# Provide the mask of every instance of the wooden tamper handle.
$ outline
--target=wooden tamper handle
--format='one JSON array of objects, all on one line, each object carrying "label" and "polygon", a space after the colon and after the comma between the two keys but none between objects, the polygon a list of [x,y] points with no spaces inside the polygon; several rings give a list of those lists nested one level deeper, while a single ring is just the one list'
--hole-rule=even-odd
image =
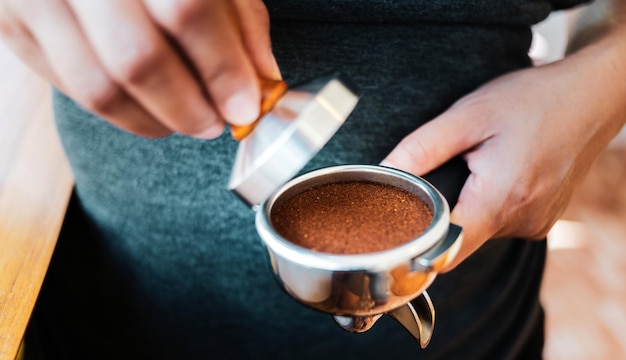
[{"label": "wooden tamper handle", "polygon": [[253,123],[244,126],[234,125],[230,124],[230,128],[232,136],[235,140],[240,141],[246,137],[254,129],[256,125],[264,115],[271,111],[281,97],[284,95],[288,88],[287,83],[281,80],[275,80],[260,78],[259,79],[261,90],[261,103],[259,116]]}]

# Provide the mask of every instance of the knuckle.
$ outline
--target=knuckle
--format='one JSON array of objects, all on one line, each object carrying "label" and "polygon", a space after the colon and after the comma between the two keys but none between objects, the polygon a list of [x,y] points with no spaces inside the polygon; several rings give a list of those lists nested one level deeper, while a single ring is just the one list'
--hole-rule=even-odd
[{"label": "knuckle", "polygon": [[3,10],[1,6],[0,7],[0,34],[6,35],[10,35],[13,31],[14,25],[12,21],[8,15]]},{"label": "knuckle", "polygon": [[492,229],[490,229],[492,233],[496,234],[500,232],[504,229],[505,229],[509,221],[507,212],[502,209],[498,209],[498,211],[493,211],[493,216],[490,222],[491,228]]},{"label": "knuckle", "polygon": [[0,5],[0,34],[2,37],[11,38],[20,36],[23,32],[19,22],[12,14],[11,12],[4,8],[4,6]]},{"label": "knuckle", "polygon": [[155,43],[151,41],[146,41],[141,43],[137,42],[120,51],[116,51],[117,55],[111,60],[110,69],[112,75],[119,81],[124,84],[135,85],[140,85],[157,72],[159,67],[163,65],[164,58],[163,53],[163,49]]},{"label": "knuckle", "polygon": [[224,58],[218,60],[208,68],[203,69],[201,76],[205,84],[211,84],[228,85],[246,83],[246,78],[242,74],[242,67],[240,63],[234,60]]},{"label": "knuckle", "polygon": [[97,82],[88,86],[81,86],[80,90],[75,92],[76,94],[77,101],[87,108],[99,114],[107,114],[111,112],[116,103],[120,100],[122,93],[120,87],[113,82],[107,79],[97,81]]},{"label": "knuckle", "polygon": [[250,3],[246,4],[248,11],[254,14],[258,21],[265,25],[269,27],[270,21],[269,14],[265,5],[263,1],[251,1]]},{"label": "knuckle", "polygon": [[433,156],[430,149],[424,142],[422,138],[418,136],[409,136],[401,141],[400,146],[409,156],[412,162],[416,164],[427,163],[429,159]]},{"label": "knuckle", "polygon": [[509,196],[509,202],[513,208],[517,209],[521,209],[525,208],[530,201],[530,189],[522,183],[513,187]]},{"label": "knuckle", "polygon": [[502,226],[509,226],[512,224],[507,224],[512,219],[519,219],[515,222],[517,230],[515,232],[518,236],[529,239],[540,239],[544,238],[551,228],[553,223],[553,217],[549,210],[549,204],[543,204],[541,193],[536,191],[535,187],[527,181],[522,181],[510,191],[509,195],[506,202],[506,209],[502,209],[498,213],[498,220]]},{"label": "knuckle", "polygon": [[526,214],[532,201],[532,197],[531,190],[525,182],[521,181],[509,190],[510,191],[505,202],[507,209],[503,209],[499,213],[519,214],[521,215]]},{"label": "knuckle", "polygon": [[536,240],[543,239],[548,233],[552,227],[553,223],[545,218],[538,218],[534,217],[525,223],[523,229],[521,229],[520,236],[527,239]]},{"label": "knuckle", "polygon": [[192,18],[196,17],[201,11],[203,6],[211,3],[210,1],[196,0],[178,0],[170,2],[170,7],[168,17],[169,26],[175,31],[180,31],[185,28]]},{"label": "knuckle", "polygon": [[484,96],[481,94],[472,93],[458,100],[451,108],[452,111],[461,111],[466,119],[472,119],[477,122],[491,122],[489,121],[500,112],[497,106],[503,102],[499,101],[493,101],[490,97]]}]

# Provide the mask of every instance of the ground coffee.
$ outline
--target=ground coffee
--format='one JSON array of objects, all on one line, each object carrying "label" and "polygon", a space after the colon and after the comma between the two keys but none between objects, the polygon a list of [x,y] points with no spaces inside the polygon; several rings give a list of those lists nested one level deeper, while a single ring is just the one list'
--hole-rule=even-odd
[{"label": "ground coffee", "polygon": [[380,251],[400,245],[416,237],[424,231],[432,221],[432,213],[424,201],[416,195],[398,187],[377,183],[356,181],[326,184],[308,189],[288,199],[271,212],[271,220],[274,227],[279,234],[293,243],[316,251],[339,254],[359,254]]}]

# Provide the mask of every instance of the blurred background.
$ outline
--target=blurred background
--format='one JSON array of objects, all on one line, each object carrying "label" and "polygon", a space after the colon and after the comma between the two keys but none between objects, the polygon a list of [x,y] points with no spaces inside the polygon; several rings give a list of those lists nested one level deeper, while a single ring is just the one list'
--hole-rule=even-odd
[{"label": "blurred background", "polygon": [[[623,129],[606,150],[594,163],[586,180],[577,190],[567,210],[548,235],[548,245],[549,249],[546,274],[542,288],[542,301],[546,311],[547,339],[544,355],[547,360],[606,359],[626,359],[626,129]],[[581,14],[579,10],[555,13],[548,19],[534,28],[534,39],[530,54],[536,64],[544,64],[561,59],[567,47],[567,34]]]}]

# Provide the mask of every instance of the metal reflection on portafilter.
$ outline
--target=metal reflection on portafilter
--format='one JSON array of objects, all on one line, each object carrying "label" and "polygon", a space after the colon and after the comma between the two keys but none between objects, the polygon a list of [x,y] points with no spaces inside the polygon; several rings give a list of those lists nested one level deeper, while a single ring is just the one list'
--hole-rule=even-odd
[{"label": "metal reflection on portafilter", "polygon": [[[380,166],[348,165],[325,168],[305,174],[289,182],[279,189],[263,203],[256,216],[257,229],[270,257],[273,272],[280,286],[298,301],[310,307],[333,315],[337,323],[346,330],[353,332],[368,331],[383,314],[387,314],[399,322],[425,347],[429,342],[434,324],[434,306],[425,290],[432,282],[438,273],[456,253],[460,244],[461,228],[449,222],[449,209],[446,201],[434,187],[421,178],[396,170]],[[278,207],[284,201],[304,190],[325,184],[338,183],[347,181],[367,181],[398,187],[420,197],[432,211],[433,219],[426,231],[414,239],[400,246],[375,253],[342,255],[317,252],[294,244],[277,233],[271,223],[272,210]]]}]

